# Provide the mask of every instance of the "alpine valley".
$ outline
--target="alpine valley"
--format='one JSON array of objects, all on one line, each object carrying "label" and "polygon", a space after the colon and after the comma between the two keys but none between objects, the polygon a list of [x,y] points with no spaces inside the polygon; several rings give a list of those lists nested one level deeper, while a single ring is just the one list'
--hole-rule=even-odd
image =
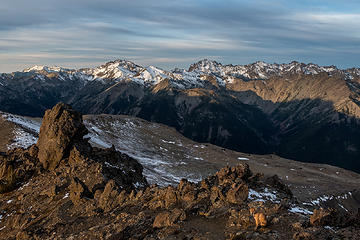
[{"label": "alpine valley", "polygon": [[0,74],[0,111],[26,116],[42,117],[46,109],[51,108],[60,101],[67,103],[84,114],[122,114],[135,116],[153,122],[161,123],[173,127],[186,137],[198,142],[205,142],[245,153],[262,154],[275,153],[279,156],[304,162],[325,163],[360,172],[360,69],[355,68],[342,70],[334,66],[322,67],[315,64],[305,64],[297,62],[286,64],[270,64],[259,62],[247,65],[223,65],[215,61],[203,60],[191,65],[188,70],[178,69],[167,71],[151,66],[143,67],[129,61],[116,60],[95,68],[91,68],[75,70],[58,67],[37,66],[18,72]]}]

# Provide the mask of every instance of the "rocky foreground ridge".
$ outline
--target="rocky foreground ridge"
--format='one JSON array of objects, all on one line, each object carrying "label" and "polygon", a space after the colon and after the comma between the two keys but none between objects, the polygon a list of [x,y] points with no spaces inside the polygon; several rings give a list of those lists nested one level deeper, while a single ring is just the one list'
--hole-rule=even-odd
[{"label": "rocky foreground ridge", "polygon": [[[142,166],[135,160],[124,154],[117,152],[114,148],[102,149],[91,147],[84,135],[88,132],[82,122],[82,116],[65,104],[58,104],[51,110],[46,111],[40,131],[38,143],[25,150],[19,148],[0,154],[0,239],[293,239],[360,239],[360,214],[332,209],[316,209],[311,217],[289,211],[290,204],[295,201],[289,188],[280,181],[276,176],[265,178],[260,174],[253,174],[247,164],[240,164],[234,167],[225,167],[215,174],[195,184],[184,179],[178,185],[161,188],[155,185],[149,186],[142,174]],[[268,196],[268,200],[259,200],[256,196],[263,193]]]}]

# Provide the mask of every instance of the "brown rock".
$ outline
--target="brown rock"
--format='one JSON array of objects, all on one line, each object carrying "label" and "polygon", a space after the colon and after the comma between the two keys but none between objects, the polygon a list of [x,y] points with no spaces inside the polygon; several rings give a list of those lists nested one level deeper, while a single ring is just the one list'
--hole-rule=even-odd
[{"label": "brown rock", "polygon": [[142,165],[132,158],[125,154],[119,152],[112,148],[105,149],[93,148],[90,158],[97,162],[102,164],[101,172],[105,179],[113,179],[118,186],[119,186],[120,190],[126,190],[128,193],[135,189],[140,189],[147,188],[148,184],[144,176],[142,175],[143,169]]},{"label": "brown rock", "polygon": [[118,196],[117,195],[116,201],[119,205],[123,204],[126,200],[127,199],[127,195],[125,190],[123,190],[123,192],[122,190]]},{"label": "brown rock", "polygon": [[41,192],[41,195],[45,195],[49,197],[50,198],[51,198],[57,195],[57,186],[54,185],[50,187],[51,188],[46,189]]},{"label": "brown rock", "polygon": [[38,150],[39,151],[37,146],[34,144],[35,145],[31,145],[28,149],[28,151],[31,157],[33,157],[37,158],[38,154]]},{"label": "brown rock", "polygon": [[40,161],[45,169],[55,169],[63,158],[67,157],[74,142],[79,141],[83,141],[83,136],[88,132],[82,122],[82,115],[74,110],[69,106],[63,103],[59,103],[50,110],[46,110],[40,130],[39,139],[36,146],[39,148],[38,157]]},{"label": "brown rock", "polygon": [[315,209],[313,213],[310,217],[310,224],[314,226],[321,226],[328,225],[332,220],[332,211],[330,210],[326,210],[322,208],[318,209]]},{"label": "brown rock", "polygon": [[245,184],[241,184],[231,189],[227,192],[226,198],[228,202],[235,204],[240,204],[244,202],[247,199],[249,191],[248,188],[249,187]]},{"label": "brown rock", "polygon": [[278,190],[288,195],[290,196],[288,197],[292,197],[293,195],[289,187],[283,183],[277,175],[273,175],[275,176],[269,177],[267,178],[265,182],[266,183]]},{"label": "brown rock", "polygon": [[104,190],[100,197],[99,202],[99,207],[107,211],[113,207],[113,205],[119,203],[115,200],[117,200],[118,192],[115,182],[112,180],[110,180],[106,185]]},{"label": "brown rock", "polygon": [[220,183],[229,180],[235,181],[237,182],[243,180],[247,180],[252,174],[250,170],[249,165],[245,163],[244,163],[231,167],[225,167],[220,170],[216,175],[218,178]]},{"label": "brown rock", "polygon": [[178,221],[183,221],[186,219],[186,215],[184,211],[177,209],[175,209],[170,212],[164,212],[160,213],[156,216],[154,221],[153,224],[153,228],[160,228],[172,226]]},{"label": "brown rock", "polygon": [[165,191],[164,202],[165,200],[165,207],[168,208],[172,207],[172,206],[176,205],[176,204],[178,200],[175,190],[173,187],[169,186]]},{"label": "brown rock", "polygon": [[1,160],[3,160],[0,163],[0,194],[3,193],[13,190],[15,188],[16,180],[14,168],[12,164],[4,159],[5,160],[0,159]]},{"label": "brown rock", "polygon": [[36,170],[38,160],[30,156],[30,155],[27,151],[20,148],[16,148],[18,149],[9,150],[5,156],[0,155],[0,193],[3,193],[11,191],[18,187],[32,176]]},{"label": "brown rock", "polygon": [[292,224],[292,228],[296,230],[301,230],[303,228],[301,223],[300,222],[296,222]]},{"label": "brown rock", "polygon": [[217,186],[213,186],[211,189],[210,197],[210,201],[214,204],[216,202],[220,201],[224,201],[226,199],[222,192],[222,190]]},{"label": "brown rock", "polygon": [[314,239],[312,235],[308,232],[307,232],[303,231],[305,232],[298,232],[293,235],[293,239],[296,240],[312,240]]},{"label": "brown rock", "polygon": [[192,191],[194,191],[195,187],[193,183],[189,182],[187,179],[183,179],[179,182],[178,189],[179,191],[184,193]]},{"label": "brown rock", "polygon": [[22,240],[31,239],[31,237],[27,232],[23,231],[19,231],[16,236],[16,240]]},{"label": "brown rock", "polygon": [[91,193],[88,189],[86,185],[79,179],[75,177],[76,178],[73,178],[69,187],[70,193],[70,198],[75,205],[79,204],[83,198],[87,197],[88,198],[92,198],[92,194]]}]

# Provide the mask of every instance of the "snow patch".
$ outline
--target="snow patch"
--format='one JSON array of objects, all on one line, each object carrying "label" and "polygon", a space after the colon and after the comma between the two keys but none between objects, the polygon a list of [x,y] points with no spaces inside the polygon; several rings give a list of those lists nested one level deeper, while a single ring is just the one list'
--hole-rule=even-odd
[{"label": "snow patch", "polygon": [[26,148],[33,144],[37,142],[37,135],[40,129],[40,123],[31,120],[24,117],[6,113],[1,113],[2,117],[8,121],[14,123],[16,126],[13,131],[14,137],[13,142],[6,147],[9,149],[11,149],[19,147]]},{"label": "snow patch", "polygon": [[111,168],[121,169],[119,168],[121,167],[113,165],[107,162],[105,162],[105,165]]},{"label": "snow patch", "polygon": [[328,226],[324,226],[324,230],[325,229],[332,231],[332,232],[336,232],[332,227]]},{"label": "snow patch", "polygon": [[175,144],[175,142],[173,141],[167,141],[162,139],[162,142],[170,144]]},{"label": "snow patch", "polygon": [[65,199],[69,197],[69,193],[66,193],[62,199]]},{"label": "snow patch", "polygon": [[94,134],[91,133],[86,135],[85,134],[84,138],[89,137],[90,137],[90,141],[88,142],[92,143],[90,142],[94,143],[99,146],[105,148],[111,148],[109,147],[113,146],[108,143],[104,141]]},{"label": "snow patch", "polygon": [[23,117],[18,116],[10,114],[5,113],[1,115],[8,121],[12,122],[30,130],[37,132],[41,131],[40,130],[40,123],[27,119]]},{"label": "snow patch", "polygon": [[307,209],[296,206],[292,206],[289,210],[290,212],[295,213],[299,213],[305,215],[309,215],[313,214],[313,212]]},{"label": "snow patch", "polygon": [[338,203],[339,206],[347,212],[348,212],[348,208],[347,210],[342,204]]},{"label": "snow patch", "polygon": [[15,129],[13,133],[14,133],[14,138],[12,143],[7,146],[9,148],[7,149],[19,148],[17,147],[26,148],[36,143],[38,139],[38,138],[27,132],[22,129],[18,128],[19,129]]},{"label": "snow patch", "polygon": [[324,195],[322,196],[321,196],[311,201],[311,204],[315,205],[319,205],[321,201],[322,202],[326,202],[325,201],[333,199],[333,196],[330,196]]},{"label": "snow patch", "polygon": [[278,203],[280,202],[277,198],[275,191],[270,192],[268,188],[265,188],[263,192],[259,192],[252,189],[249,189],[248,199],[255,201],[260,201],[264,202],[267,200],[271,201],[272,202]]}]

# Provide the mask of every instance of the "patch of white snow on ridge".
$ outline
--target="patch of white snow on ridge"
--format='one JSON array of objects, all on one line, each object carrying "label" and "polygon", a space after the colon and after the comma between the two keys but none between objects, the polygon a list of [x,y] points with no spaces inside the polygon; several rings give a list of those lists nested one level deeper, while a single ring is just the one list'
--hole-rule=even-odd
[{"label": "patch of white snow on ridge", "polygon": [[325,195],[318,197],[318,198],[311,201],[311,204],[316,205],[320,204],[320,202],[325,202],[325,201],[333,199],[333,196],[330,196]]},{"label": "patch of white snow on ridge", "polygon": [[23,72],[40,71],[45,71],[49,73],[52,72],[58,72],[66,70],[66,71],[70,71],[69,69],[65,69],[61,67],[53,66],[55,67],[50,67],[44,66],[36,65],[34,66],[23,70]]},{"label": "patch of white snow on ridge", "polygon": [[111,148],[109,147],[113,146],[108,143],[104,141],[94,134],[90,133],[83,137],[85,138],[90,137],[89,143],[93,143],[98,146],[105,148]]},{"label": "patch of white snow on ridge", "polygon": [[23,117],[18,116],[10,114],[5,113],[1,115],[6,119],[6,120],[17,124],[22,126],[23,127],[33,131],[38,132],[40,131],[40,123],[27,119]]},{"label": "patch of white snow on ridge", "polygon": [[290,212],[295,213],[299,213],[305,215],[309,215],[313,214],[313,212],[307,209],[296,206],[292,206],[289,210]]},{"label": "patch of white snow on ridge", "polygon": [[37,71],[41,71],[45,69],[43,68],[47,68],[44,66],[36,65],[34,66],[23,70],[23,72]]},{"label": "patch of white snow on ridge", "polygon": [[105,165],[111,168],[121,169],[120,168],[120,167],[113,165],[105,161]]},{"label": "patch of white snow on ridge", "polygon": [[17,147],[26,148],[36,143],[38,139],[38,138],[27,132],[21,129],[15,129],[14,132],[15,137],[14,138],[12,143],[7,146],[9,150],[10,149],[17,148]]},{"label": "patch of white snow on ridge", "polygon": [[162,142],[170,144],[175,144],[175,142],[173,141],[167,141],[162,139]]},{"label": "patch of white snow on ridge", "polygon": [[13,132],[14,136],[13,142],[6,147],[9,149],[11,149],[19,147],[26,148],[36,143],[38,139],[37,134],[39,133],[40,129],[40,125],[41,123],[27,119],[24,117],[6,113],[1,113],[2,117],[8,121],[11,122],[15,123],[17,125],[14,130]]},{"label": "patch of white snow on ridge", "polygon": [[236,159],[241,160],[248,161],[250,159],[248,158],[243,157],[239,157]]},{"label": "patch of white snow on ridge", "polygon": [[150,82],[153,84],[157,84],[162,80],[163,80],[170,77],[167,74],[166,76],[166,72],[153,66],[148,66],[150,67],[146,67],[140,76],[145,82]]},{"label": "patch of white snow on ridge", "polygon": [[248,199],[255,201],[260,201],[264,202],[267,200],[271,201],[272,202],[278,203],[281,201],[277,200],[277,197],[274,191],[270,192],[268,188],[265,188],[263,192],[259,192],[252,189],[249,189]]}]

